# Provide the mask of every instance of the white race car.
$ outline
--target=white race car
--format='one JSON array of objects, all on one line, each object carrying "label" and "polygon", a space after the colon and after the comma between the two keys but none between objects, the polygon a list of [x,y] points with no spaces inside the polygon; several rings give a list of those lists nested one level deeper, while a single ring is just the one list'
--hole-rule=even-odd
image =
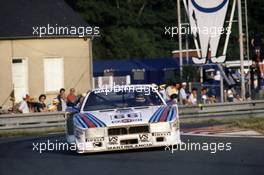
[{"label": "white race car", "polygon": [[107,151],[144,148],[155,147],[159,147],[180,144],[180,135],[178,109],[176,105],[171,106],[167,105],[155,87],[151,85],[123,85],[123,86],[95,89],[87,94],[80,108],[81,109],[71,109],[67,119],[67,141],[72,144],[76,145],[76,149],[78,153],[86,153]]}]

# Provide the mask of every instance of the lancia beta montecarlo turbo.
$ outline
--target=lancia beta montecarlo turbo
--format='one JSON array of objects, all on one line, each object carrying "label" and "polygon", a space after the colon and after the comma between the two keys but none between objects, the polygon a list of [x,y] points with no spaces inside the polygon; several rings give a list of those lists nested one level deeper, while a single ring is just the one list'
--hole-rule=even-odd
[{"label": "lancia beta montecarlo turbo", "polygon": [[66,132],[67,136],[67,141],[71,144],[75,144],[78,153],[87,153],[108,151],[134,149],[166,146],[180,144],[179,118],[177,105],[167,105],[154,85],[123,85],[116,87],[117,86],[94,89],[88,93],[79,107],[73,107],[68,109],[67,126]]}]

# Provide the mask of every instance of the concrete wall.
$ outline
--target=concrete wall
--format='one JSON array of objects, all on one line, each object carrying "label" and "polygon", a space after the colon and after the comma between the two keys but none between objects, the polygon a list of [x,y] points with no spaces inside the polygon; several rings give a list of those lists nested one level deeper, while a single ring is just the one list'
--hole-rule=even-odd
[{"label": "concrete wall", "polygon": [[[47,93],[44,90],[44,75],[43,58],[64,58],[64,84],[67,91],[70,87],[75,87],[78,93],[84,93],[92,87],[91,80],[90,49],[90,39],[86,40],[82,38],[69,38],[67,39],[34,39],[12,40],[0,40],[0,106],[1,106],[12,90],[12,58],[17,57],[28,58],[28,75],[29,73],[28,81],[29,95],[37,97],[42,93]],[[57,92],[53,92],[55,93],[48,94],[50,98],[55,96]],[[11,105],[8,103],[3,106]]]}]

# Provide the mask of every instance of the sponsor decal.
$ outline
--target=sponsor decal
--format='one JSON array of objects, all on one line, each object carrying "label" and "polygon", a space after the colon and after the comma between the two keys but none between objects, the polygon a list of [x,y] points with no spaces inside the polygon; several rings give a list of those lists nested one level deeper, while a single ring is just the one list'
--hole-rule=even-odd
[{"label": "sponsor decal", "polygon": [[152,133],[152,136],[170,136],[171,134],[171,132],[156,132]]},{"label": "sponsor decal", "polygon": [[117,120],[111,122],[113,123],[126,123],[135,122],[142,121],[142,119],[123,119],[121,120]]},{"label": "sponsor decal", "polygon": [[135,122],[142,121],[142,117],[140,113],[121,113],[123,114],[119,114],[113,115],[111,116],[112,122],[113,123],[126,123]]},{"label": "sponsor decal", "polygon": [[104,137],[98,137],[96,138],[87,138],[86,141],[89,142],[100,142],[104,141]]},{"label": "sponsor decal", "polygon": [[139,134],[139,140],[142,142],[148,142],[149,141],[149,137],[148,134]]},{"label": "sponsor decal", "polygon": [[121,149],[125,149],[140,148],[148,147],[152,146],[152,143],[145,143],[147,144],[142,144],[128,145],[113,146],[110,146],[106,149],[110,150]]},{"label": "sponsor decal", "polygon": [[217,5],[213,7],[204,7],[200,5],[195,1],[197,0],[191,0],[192,3],[195,8],[200,11],[206,13],[212,13],[216,12],[220,10],[224,7],[227,2],[228,4],[228,0],[223,0],[223,2],[218,5]]},{"label": "sponsor decal", "polygon": [[[209,58],[214,63],[220,63],[224,62],[226,58],[224,54],[217,57],[218,48],[221,36],[223,35],[225,30],[223,26],[225,20],[229,2],[231,0],[215,0],[211,1],[199,0],[188,0],[188,9],[190,24],[191,28],[199,30],[192,30],[192,33],[197,42],[197,49],[201,50],[199,58],[193,57],[193,62],[196,64],[205,64]],[[208,29],[206,30],[202,30],[203,32],[200,31],[200,29]],[[211,51],[210,57],[208,55],[210,49],[210,53]],[[229,32],[228,28],[226,32]]]},{"label": "sponsor decal", "polygon": [[141,116],[139,113],[131,113],[126,115],[128,116],[126,117],[131,118],[137,118]]},{"label": "sponsor decal", "polygon": [[118,137],[116,136],[112,136],[110,137],[109,138],[109,144],[117,144],[118,141]]}]

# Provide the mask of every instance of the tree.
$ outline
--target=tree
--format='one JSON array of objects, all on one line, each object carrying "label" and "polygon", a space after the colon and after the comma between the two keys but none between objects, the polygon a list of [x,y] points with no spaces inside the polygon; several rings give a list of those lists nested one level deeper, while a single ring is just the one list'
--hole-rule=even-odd
[{"label": "tree", "polygon": [[[143,58],[171,57],[171,51],[177,49],[178,41],[176,37],[172,38],[169,36],[164,34],[165,30],[164,27],[173,26],[177,26],[176,0],[160,0],[156,1],[146,0],[106,0],[102,1],[94,0],[66,0],[70,6],[80,13],[91,26],[100,26],[101,37],[95,39],[93,47],[94,51],[94,57],[98,59],[120,59]],[[261,22],[264,17],[264,1],[258,0],[248,0],[249,28],[250,38],[253,38],[255,32],[264,33],[264,24]],[[238,48],[237,23],[234,23],[227,54],[229,58],[236,58],[239,52]],[[224,44],[220,43],[220,47]]]}]

